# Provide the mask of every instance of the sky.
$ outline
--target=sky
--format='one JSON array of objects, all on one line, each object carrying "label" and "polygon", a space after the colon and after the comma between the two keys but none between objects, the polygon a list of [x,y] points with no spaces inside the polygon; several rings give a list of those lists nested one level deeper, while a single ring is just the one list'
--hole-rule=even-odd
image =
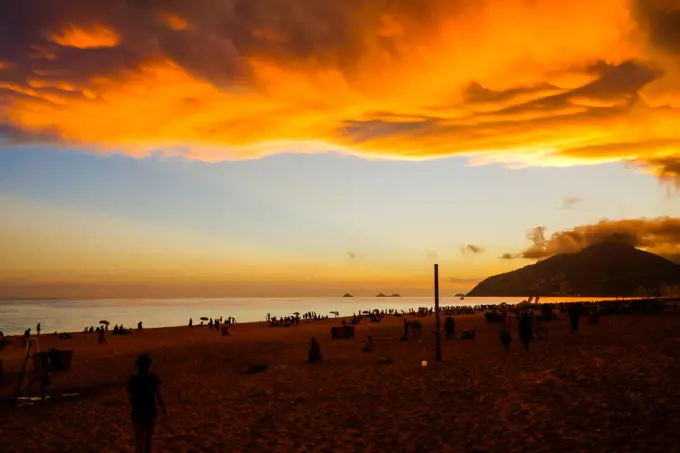
[{"label": "sky", "polygon": [[198,0],[194,1],[114,0],[108,2],[27,0],[5,4],[0,20],[0,278],[0,297],[123,297],[372,295],[378,292],[423,295],[432,294],[432,265],[438,262],[444,294],[467,291],[484,278],[604,240],[624,241],[675,260],[680,260],[680,43],[680,3],[673,0],[446,0],[349,0],[341,2],[302,0]]}]

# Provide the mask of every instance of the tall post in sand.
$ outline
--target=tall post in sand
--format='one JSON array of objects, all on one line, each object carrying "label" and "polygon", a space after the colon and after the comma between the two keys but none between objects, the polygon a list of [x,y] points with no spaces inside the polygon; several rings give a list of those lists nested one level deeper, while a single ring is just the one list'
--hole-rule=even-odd
[{"label": "tall post in sand", "polygon": [[439,294],[438,264],[434,264],[434,281],[435,303],[435,318],[436,340],[436,359],[439,363],[442,361],[441,346],[440,321]]}]

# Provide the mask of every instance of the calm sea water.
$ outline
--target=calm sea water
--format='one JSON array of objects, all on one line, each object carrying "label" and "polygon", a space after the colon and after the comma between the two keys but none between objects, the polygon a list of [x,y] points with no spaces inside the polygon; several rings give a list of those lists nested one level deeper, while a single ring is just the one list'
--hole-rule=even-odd
[{"label": "calm sea water", "polygon": [[[43,333],[82,331],[85,326],[96,326],[100,320],[107,320],[113,324],[122,324],[128,327],[136,327],[138,321],[143,321],[145,327],[162,327],[186,325],[190,317],[198,324],[200,317],[234,317],[239,322],[264,321],[267,313],[277,317],[310,311],[331,316],[330,311],[338,311],[341,316],[350,316],[354,313],[365,310],[394,308],[399,310],[434,305],[433,297],[367,298],[358,297],[350,298],[221,298],[143,299],[82,299],[0,300],[0,330],[5,334],[20,334],[29,327],[35,331],[36,324],[40,322]],[[463,301],[453,297],[439,299],[441,306],[468,306],[506,302],[518,303],[524,298],[467,298]],[[546,302],[589,300],[588,298],[541,298]]]}]

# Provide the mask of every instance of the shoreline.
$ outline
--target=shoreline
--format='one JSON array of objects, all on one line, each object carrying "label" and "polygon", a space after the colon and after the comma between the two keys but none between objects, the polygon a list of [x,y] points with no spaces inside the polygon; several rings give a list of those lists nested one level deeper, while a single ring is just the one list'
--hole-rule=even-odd
[{"label": "shoreline", "polygon": [[[636,298],[616,299],[599,299],[572,301],[561,301],[539,302],[538,307],[545,304],[556,305],[560,305],[576,303],[591,304],[601,304],[615,302],[628,302],[636,300],[657,300],[666,303],[680,303],[680,297],[651,298],[635,297]],[[495,304],[457,305],[442,305],[440,309],[453,308],[472,308],[476,313],[487,311],[494,306],[499,307],[500,303]],[[176,328],[187,327],[188,324],[145,327],[143,330]],[[24,335],[21,333],[10,333],[4,332],[6,338],[20,338]],[[65,330],[56,332],[61,333],[75,334],[86,333],[82,330]],[[330,315],[328,315],[329,320],[337,319],[338,321],[350,319],[353,316],[340,316],[336,318]],[[235,323],[239,325],[246,324],[254,324],[265,323],[268,321],[245,321]],[[54,335],[54,331],[51,332],[43,331],[40,336],[43,337]],[[434,302],[430,305],[423,305],[424,307],[434,309]],[[514,303],[510,302],[506,305],[513,307],[521,302]],[[34,326],[29,326],[32,330],[32,336],[35,337]],[[200,327],[200,319],[198,323],[194,323],[194,327]],[[136,327],[132,326],[132,331],[137,331]],[[111,334],[112,330],[108,330],[107,334]],[[532,302],[531,306],[538,306]],[[96,328],[98,325],[91,325]],[[378,300],[384,298],[374,298]],[[416,309],[419,307],[410,307]],[[113,325],[117,324],[114,321]],[[208,326],[206,321],[205,326]]]}]

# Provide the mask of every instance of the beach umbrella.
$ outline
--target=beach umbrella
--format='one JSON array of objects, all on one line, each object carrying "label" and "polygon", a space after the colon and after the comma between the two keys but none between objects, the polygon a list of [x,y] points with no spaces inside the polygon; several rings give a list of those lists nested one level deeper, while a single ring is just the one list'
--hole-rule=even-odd
[{"label": "beach umbrella", "polygon": [[101,320],[100,319],[99,324],[109,325],[110,323],[109,321],[105,320]]},{"label": "beach umbrella", "polygon": [[301,314],[299,312],[295,312],[293,313],[295,316],[299,316]]},{"label": "beach umbrella", "polygon": [[207,321],[210,319],[207,317],[201,317],[200,320]]},{"label": "beach umbrella", "polygon": [[370,314],[370,312],[365,310],[362,312],[362,313],[366,315]]}]

